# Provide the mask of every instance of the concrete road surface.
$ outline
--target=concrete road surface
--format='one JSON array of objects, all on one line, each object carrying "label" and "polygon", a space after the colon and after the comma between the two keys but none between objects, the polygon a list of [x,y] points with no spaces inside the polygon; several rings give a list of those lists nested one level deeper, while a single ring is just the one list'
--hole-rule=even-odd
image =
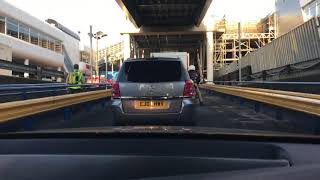
[{"label": "concrete road surface", "polygon": [[[229,101],[216,96],[211,96],[204,94],[205,105],[196,107],[193,117],[196,122],[196,126],[203,127],[228,128],[272,131],[293,132],[303,132],[291,122],[284,120],[277,120],[272,116],[260,113],[256,113],[253,109],[236,102]],[[15,127],[15,131],[52,129],[71,128],[98,127],[108,127],[112,126],[113,116],[110,109],[110,103],[104,105],[96,103],[94,106],[86,106],[82,105],[73,109],[72,115],[69,120],[64,117],[64,110],[61,110],[36,116],[31,118],[25,118],[10,125]],[[6,126],[2,126],[1,132],[6,131]]]}]

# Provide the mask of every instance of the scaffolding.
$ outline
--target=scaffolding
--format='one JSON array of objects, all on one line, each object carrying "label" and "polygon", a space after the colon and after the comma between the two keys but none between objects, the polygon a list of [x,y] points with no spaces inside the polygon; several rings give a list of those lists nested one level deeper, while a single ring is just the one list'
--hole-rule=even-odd
[{"label": "scaffolding", "polygon": [[119,42],[115,44],[113,44],[105,48],[101,49],[99,49],[98,54],[98,59],[104,61],[106,59],[108,59],[109,62],[112,62],[123,61],[124,57],[123,52],[123,46],[124,48],[123,42]]},{"label": "scaffolding", "polygon": [[262,47],[271,42],[275,38],[274,23],[274,13],[261,20],[256,22],[249,22],[241,24],[241,39],[239,43],[238,23],[234,22],[229,22],[224,18],[216,24],[215,28],[221,32],[223,32],[221,36],[215,38],[214,57],[215,71],[226,65],[239,60],[239,49],[241,52],[242,57]]}]

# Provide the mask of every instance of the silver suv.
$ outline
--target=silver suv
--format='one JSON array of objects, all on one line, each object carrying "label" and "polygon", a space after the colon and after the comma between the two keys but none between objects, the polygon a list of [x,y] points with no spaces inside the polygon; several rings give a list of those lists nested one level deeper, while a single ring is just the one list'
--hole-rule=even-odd
[{"label": "silver suv", "polygon": [[182,125],[193,125],[192,114],[194,106],[194,102],[193,98],[194,94],[194,89],[193,82],[190,78],[180,59],[170,58],[153,58],[149,59],[130,59],[125,61],[118,75],[117,80],[113,83],[112,108],[114,115],[114,125],[151,125],[165,125],[169,124]]}]

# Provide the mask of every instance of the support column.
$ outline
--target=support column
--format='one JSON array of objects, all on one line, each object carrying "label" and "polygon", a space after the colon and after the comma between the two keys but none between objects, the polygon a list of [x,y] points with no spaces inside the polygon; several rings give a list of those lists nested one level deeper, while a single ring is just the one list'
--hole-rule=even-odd
[{"label": "support column", "polygon": [[124,60],[120,59],[120,64],[119,68],[121,68],[123,63],[123,61]]},{"label": "support column", "polygon": [[[203,73],[205,69],[206,55],[206,42],[205,39],[202,43],[202,71]],[[204,77],[204,74],[203,75]]]},{"label": "support column", "polygon": [[132,40],[131,43],[132,41],[133,54],[133,58],[137,58],[137,51],[136,46],[136,42]]},{"label": "support column", "polygon": [[[61,77],[57,77],[57,82],[62,82],[62,78]],[[63,68],[59,67],[58,66],[57,71],[61,71],[60,72],[63,70],[61,69]]]},{"label": "support column", "polygon": [[[0,59],[12,62],[12,49],[8,46],[6,46],[0,43]],[[0,75],[11,76],[12,76],[12,72],[11,70],[1,69],[0,70]]]},{"label": "support column", "polygon": [[7,17],[5,17],[5,33],[3,34],[7,35]]},{"label": "support column", "polygon": [[[25,65],[29,65],[29,59],[25,59],[24,64]],[[29,73],[25,72],[24,74],[24,78],[29,78]]]},{"label": "support column", "polygon": [[108,60],[107,49],[106,47],[105,54],[105,65],[106,63],[105,68],[105,75],[107,81],[108,79],[108,75],[107,77],[108,73]]},{"label": "support column", "polygon": [[114,63],[112,62],[111,66],[112,76],[114,73]]},{"label": "support column", "polygon": [[203,63],[203,42],[200,43],[199,56],[201,64]]},{"label": "support column", "polygon": [[200,76],[201,81],[202,83],[204,79],[203,74],[204,76],[203,71],[203,61],[204,63],[203,58],[203,42],[200,43],[199,56],[198,64]]},{"label": "support column", "polygon": [[213,83],[213,44],[214,46],[213,41],[213,32],[208,32],[206,33],[207,43],[207,80],[209,83]]},{"label": "support column", "polygon": [[124,52],[124,60],[128,60],[126,59],[130,58],[131,53],[130,50],[131,52],[130,41],[130,35],[128,34],[124,34],[123,36],[124,48],[123,46],[124,50],[123,48]]}]

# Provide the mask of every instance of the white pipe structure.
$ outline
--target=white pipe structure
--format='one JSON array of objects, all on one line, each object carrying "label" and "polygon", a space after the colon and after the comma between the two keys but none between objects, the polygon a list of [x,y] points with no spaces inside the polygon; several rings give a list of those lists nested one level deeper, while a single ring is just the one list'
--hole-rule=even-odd
[{"label": "white pipe structure", "polygon": [[129,59],[131,55],[129,54],[131,54],[130,50],[131,52],[130,47],[130,38],[129,34],[123,34],[123,39],[124,45],[123,49],[124,53],[124,60],[125,60]]},{"label": "white pipe structure", "polygon": [[239,58],[238,62],[239,70],[239,82],[242,82],[242,67],[241,60],[242,56],[241,49],[241,24],[239,21],[238,26],[238,33],[239,49]]},{"label": "white pipe structure", "polygon": [[[62,82],[62,78],[61,77],[57,77],[57,82]],[[62,69],[63,68],[59,67],[58,66],[57,71],[62,71]]]},{"label": "white pipe structure", "polygon": [[93,45],[91,44],[93,44],[92,40],[93,36],[92,29],[92,25],[90,25],[90,33],[88,34],[90,38],[90,67],[91,75],[93,75]]},{"label": "white pipe structure", "polygon": [[[25,65],[29,65],[29,59],[25,59],[24,64]],[[25,78],[29,78],[29,73],[26,73],[25,71],[24,76]]]},{"label": "white pipe structure", "polygon": [[108,79],[108,60],[107,51],[105,51],[105,64],[106,64],[105,68],[106,70],[105,71],[105,76],[107,81]]},{"label": "white pipe structure", "polygon": [[213,38],[213,32],[208,32],[206,33],[207,43],[207,80],[209,83],[213,83],[213,45],[214,47]]}]

